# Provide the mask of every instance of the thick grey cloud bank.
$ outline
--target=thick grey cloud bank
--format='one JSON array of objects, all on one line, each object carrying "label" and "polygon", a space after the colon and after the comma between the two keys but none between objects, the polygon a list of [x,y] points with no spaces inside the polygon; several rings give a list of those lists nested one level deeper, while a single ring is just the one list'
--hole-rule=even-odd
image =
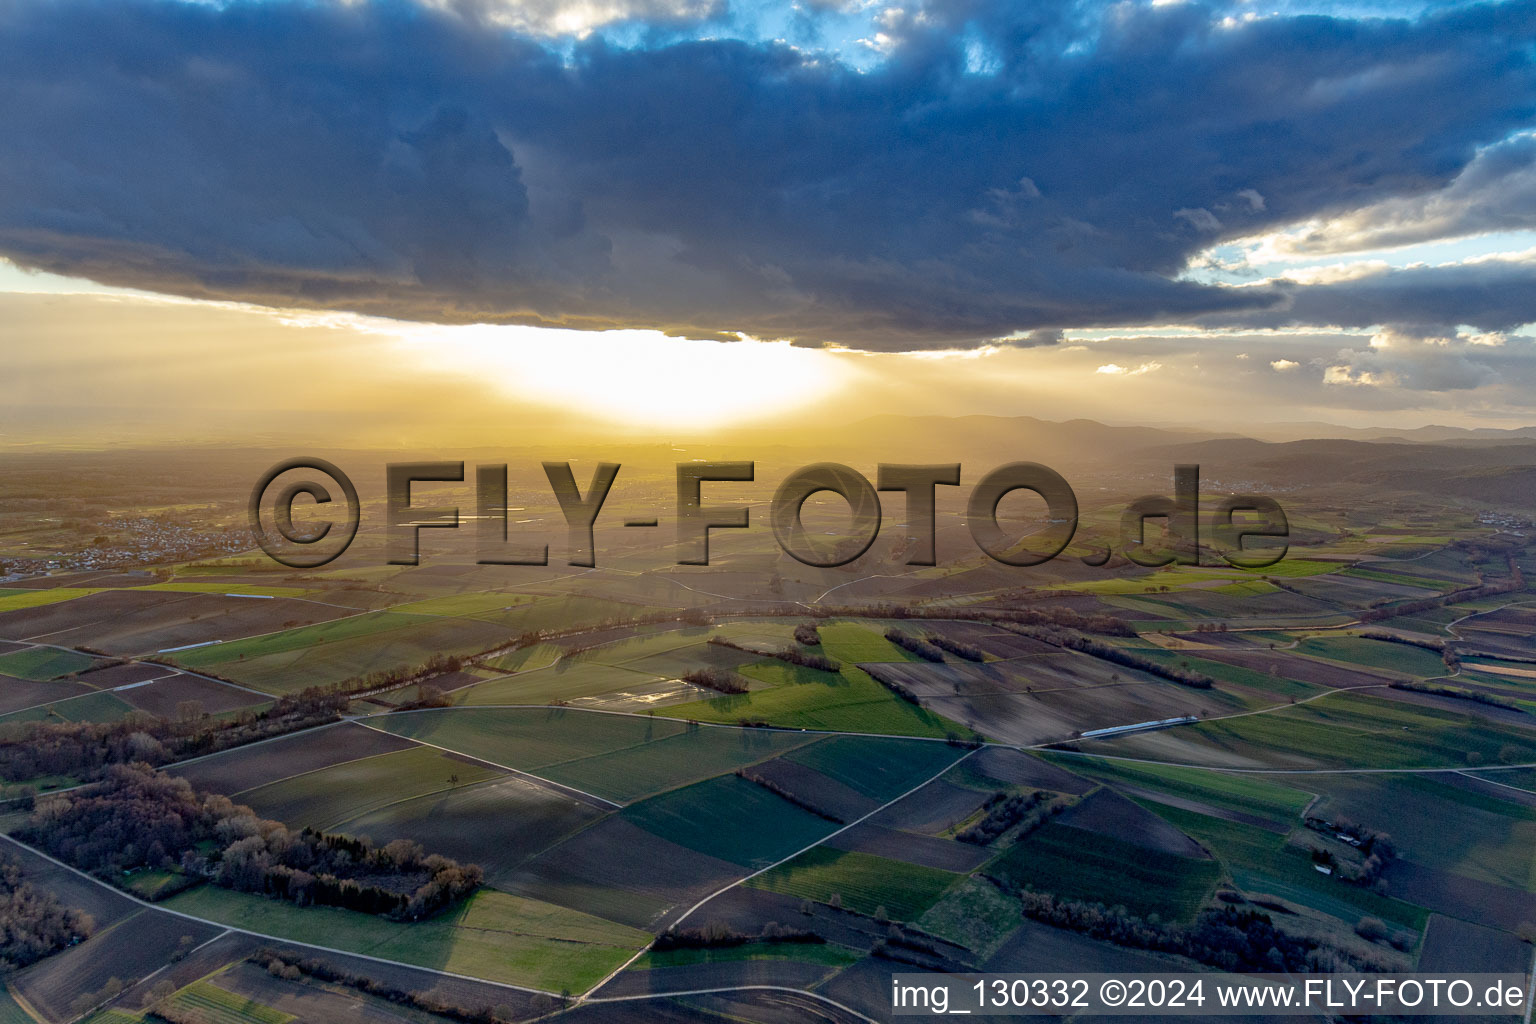
[{"label": "thick grey cloud bank", "polygon": [[[583,327],[651,327],[703,337],[720,331],[889,350],[948,346],[1019,334],[1037,345],[1064,327],[1169,321],[1233,324],[1382,322],[1465,323],[1493,331],[1536,319],[1536,263],[1496,262],[1323,285],[1232,288],[1176,280],[1188,257],[1219,240],[1349,211],[1377,210],[1365,233],[1394,218],[1416,231],[1438,211],[1412,203],[1448,189],[1485,149],[1536,123],[1536,6],[1517,2],[1449,8],[1411,21],[1288,16],[1241,22],[1242,9],[1189,4],[1156,7],[960,0],[886,18],[888,57],[867,72],[778,44],[677,38],[621,49],[594,39],[564,50],[473,16],[399,2],[190,4],[171,0],[0,0],[0,253],[30,266],[160,291],[443,321],[499,321]],[[1530,223],[1521,145],[1457,188],[1491,198],[1473,214],[1481,226]]]}]

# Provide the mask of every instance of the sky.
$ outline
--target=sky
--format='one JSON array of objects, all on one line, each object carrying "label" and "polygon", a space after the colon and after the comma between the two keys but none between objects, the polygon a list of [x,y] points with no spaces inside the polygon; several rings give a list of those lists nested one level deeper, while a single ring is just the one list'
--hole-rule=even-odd
[{"label": "sky", "polygon": [[1239,428],[1244,421],[1511,427],[1536,423],[1536,11],[1530,3],[1079,2],[826,0],[0,0],[0,340],[10,384],[0,444],[317,434],[383,440],[537,430],[557,421],[616,432],[699,433],[733,426],[898,412],[1011,414]]}]

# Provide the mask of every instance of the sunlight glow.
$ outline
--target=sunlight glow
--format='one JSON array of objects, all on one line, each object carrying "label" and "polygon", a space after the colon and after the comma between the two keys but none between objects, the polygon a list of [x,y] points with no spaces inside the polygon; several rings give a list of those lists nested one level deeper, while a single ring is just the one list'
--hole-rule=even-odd
[{"label": "sunlight glow", "polygon": [[646,330],[583,331],[498,325],[447,326],[402,324],[398,339],[410,354],[435,370],[451,369],[469,373],[512,396],[555,406],[575,415],[622,425],[718,426],[780,416],[828,397],[844,387],[852,372],[847,363],[828,352],[781,343],[746,341],[732,343],[669,337],[659,332]]}]

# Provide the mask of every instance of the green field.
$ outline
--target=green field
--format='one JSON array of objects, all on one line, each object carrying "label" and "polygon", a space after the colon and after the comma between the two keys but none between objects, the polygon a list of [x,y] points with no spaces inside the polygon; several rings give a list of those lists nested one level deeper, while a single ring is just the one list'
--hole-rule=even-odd
[{"label": "green field", "polygon": [[1163,805],[1148,805],[1151,809],[1206,846],[1228,870],[1236,884],[1250,894],[1276,896],[1325,913],[1351,924],[1367,914],[1420,931],[1429,914],[1420,907],[1317,873],[1307,849],[1287,843],[1285,837],[1258,828]]},{"label": "green field", "polygon": [[742,673],[760,679],[771,673],[785,678],[822,677],[800,685],[783,685],[739,695],[728,695],[669,708],[667,713],[709,722],[764,721],[780,727],[927,737],[971,734],[965,727],[901,699],[860,670],[845,662],[841,673],[812,672],[775,662],[772,666],[747,666]]},{"label": "green field", "polygon": [[[836,673],[807,669],[767,657],[739,666],[738,671],[749,679],[766,685],[738,695],[724,695],[668,708],[668,714],[716,723],[765,722],[779,727],[931,737],[971,734],[965,727],[904,701],[855,666],[855,662],[907,662],[918,658],[884,639],[884,626],[848,621],[820,623],[821,652],[843,664],[842,671]],[[721,631],[741,642],[760,642],[776,648],[790,643],[759,623],[740,623],[738,631]],[[679,652],[670,660],[661,663],[646,657],[628,663],[635,668],[654,664],[658,670],[677,667],[673,661],[689,652]]]},{"label": "green field", "polygon": [[50,589],[31,590],[0,588],[0,612],[6,612],[58,603],[100,592],[97,588],[73,588],[59,587]]},{"label": "green field", "polygon": [[206,885],[166,901],[166,908],[263,933],[440,970],[552,991],[584,991],[645,946],[652,935],[573,910],[492,890],[481,890],[461,906],[428,921],[405,924],[331,907],[303,907]]},{"label": "green field", "polygon": [[1258,570],[1251,570],[1252,574],[1261,577],[1265,575],[1284,578],[1292,578],[1326,574],[1341,570],[1341,562],[1287,557],[1274,565]]},{"label": "green field", "polygon": [[1275,662],[1282,670],[1275,674],[1198,657],[1195,650],[1174,650],[1152,647],[1137,647],[1137,653],[1165,665],[1184,667],[1211,677],[1219,683],[1229,683],[1253,692],[1257,700],[1246,703],[1260,705],[1315,696],[1326,688],[1319,685],[1288,678],[1283,673],[1286,655],[1276,655]]},{"label": "green field", "polygon": [[464,708],[375,717],[370,724],[405,736],[535,774],[621,803],[725,773],[810,743],[817,737],[797,732],[706,726],[668,719],[561,708]]},{"label": "green field", "polygon": [[35,1024],[34,1018],[27,1014],[16,1001],[11,992],[0,982],[0,1024]]},{"label": "green field", "polygon": [[336,765],[240,792],[236,801],[250,806],[259,813],[296,827],[311,827],[322,830],[335,829],[345,822],[391,804],[504,776],[501,772],[483,765],[464,761],[430,747],[417,747]]},{"label": "green field", "polygon": [[[1058,589],[1105,595],[1133,596],[1146,594],[1155,588],[1170,587],[1169,597],[1180,591],[1191,593],[1219,593],[1254,596],[1273,593],[1278,589],[1264,580],[1265,576],[1288,578],[1302,577],[1339,572],[1340,563],[1299,559],[1285,559],[1273,566],[1260,570],[1243,570],[1232,568],[1181,566],[1168,566],[1155,571],[1061,584]],[[1221,585],[1212,587],[1214,581]]]},{"label": "green field", "polygon": [[1123,905],[1132,913],[1144,916],[1155,913],[1166,919],[1190,920],[1212,892],[1223,871],[1216,861],[1183,857],[1130,844],[1098,832],[1092,832],[1051,821],[1012,847],[988,868],[988,873],[1062,897],[1106,906]]},{"label": "green field", "polygon": [[[1312,798],[1309,792],[1250,774],[1235,774],[1203,769],[1108,760],[1097,758],[1046,754],[1048,759],[1076,773],[1113,785],[1128,786],[1221,809],[1263,818],[1282,831],[1287,831],[1299,823],[1300,815]],[[1306,785],[1308,777],[1298,777],[1297,784]]]},{"label": "green field", "polygon": [[682,628],[655,629],[599,644],[575,656],[610,665],[624,665],[687,648],[703,646],[717,632],[709,627],[690,626]]},{"label": "green field", "polygon": [[[1278,767],[1360,767],[1393,768],[1491,765],[1536,762],[1536,733],[1493,723],[1475,716],[1342,691],[1303,705],[1278,708],[1272,712],[1191,725],[1178,730],[1192,757],[1205,747],[1214,761],[1235,755]],[[1131,737],[1095,744],[1094,751],[1142,756],[1144,739]]]},{"label": "green field", "polygon": [[171,582],[153,584],[133,589],[142,591],[159,592],[181,592],[190,593],[251,595],[276,597],[301,598],[309,595],[312,591],[294,587],[261,585],[242,583],[207,583],[175,581]]},{"label": "green field", "polygon": [[46,681],[82,671],[94,665],[94,659],[89,656],[75,652],[45,647],[35,647],[0,656],[0,674],[36,681]]},{"label": "green field", "polygon": [[550,704],[621,692],[629,692],[663,683],[661,677],[622,666],[610,665],[583,657],[570,657],[550,666],[523,671],[477,684],[454,694],[455,703],[467,706],[528,705]]},{"label": "green field", "polygon": [[106,722],[119,720],[135,709],[108,691],[97,691],[64,698],[54,703],[29,708],[0,717],[0,724],[48,721],[86,722]]},{"label": "green field", "polygon": [[836,894],[844,907],[869,915],[877,915],[882,908],[890,920],[913,921],[938,900],[962,875],[857,852],[849,852],[818,846],[750,880],[748,886],[824,903]]},{"label": "green field", "polygon": [[396,613],[444,616],[474,616],[527,604],[538,599],[534,595],[490,592],[451,595],[391,606],[390,611]]},{"label": "green field", "polygon": [[549,643],[537,643],[485,660],[484,666],[506,673],[525,672],[554,665],[564,651],[558,645]]},{"label": "green field", "polygon": [[200,1021],[204,1024],[282,1024],[295,1019],[293,1015],[281,1012],[265,1005],[228,991],[205,979],[194,983],[178,991],[166,999],[165,1006],[186,1018]]},{"label": "green field", "polygon": [[671,788],[729,772],[812,742],[810,735],[776,730],[696,727],[677,734],[618,751],[542,767],[539,775],[622,803]]},{"label": "green field", "polygon": [[142,869],[135,872],[124,880],[124,887],[140,898],[153,902],[189,887],[195,882],[186,875],[179,871],[151,869]]},{"label": "green field", "polygon": [[787,759],[813,769],[883,804],[939,774],[965,752],[944,743],[876,737],[833,736],[786,755]]},{"label": "green field", "polygon": [[[922,660],[916,655],[886,640],[883,634],[887,630],[884,625],[837,620],[817,624],[822,641],[821,650],[828,656],[841,662],[905,662]],[[909,626],[908,632],[921,632]]]},{"label": "green field", "polygon": [[1530,768],[1471,772],[1476,777],[1492,783],[1536,793],[1536,769]]},{"label": "green field", "polygon": [[1432,677],[1444,675],[1447,670],[1441,656],[1435,652],[1414,646],[1353,636],[1314,636],[1303,639],[1295,650],[1299,653],[1333,661],[1354,664],[1420,677]]},{"label": "green field", "polygon": [[1423,589],[1433,592],[1444,592],[1455,588],[1442,580],[1402,573],[1383,571],[1356,566],[1340,573],[1341,576]]},{"label": "green field", "polygon": [[402,629],[426,620],[387,611],[352,615],[322,623],[285,630],[261,636],[231,641],[178,653],[174,660],[190,668],[206,667],[244,659],[255,659],[272,655],[304,651],[326,644]]},{"label": "green field", "polygon": [[[1521,793],[1507,791],[1479,792],[1451,784],[1450,776],[1397,774],[1389,775],[1319,777],[1315,787],[1326,796],[1318,810],[1345,817],[1390,833],[1401,855],[1417,863],[1502,886],[1536,893],[1536,809],[1521,802]],[[1501,779],[1506,773],[1488,773],[1490,778]]]},{"label": "green field", "polygon": [[829,834],[837,827],[754,784],[731,774],[668,792],[633,805],[620,812],[629,822],[679,845],[747,867],[761,868]]},{"label": "green field", "polygon": [[[109,1008],[94,1013],[80,1021],[80,1024],[139,1024],[145,1019],[141,1013],[131,1013],[117,1008]],[[26,1015],[17,1006],[16,1011],[21,1016],[14,1018],[15,1024],[36,1024],[33,1018]],[[5,1016],[4,1012],[0,1010],[0,1024],[12,1024],[13,1018]]]},{"label": "green field", "polygon": [[472,708],[431,710],[375,717],[369,722],[377,728],[529,772],[547,766],[628,748],[683,733],[689,725],[677,721],[553,707],[549,708]]},{"label": "green field", "polygon": [[1005,938],[1021,925],[1021,917],[1018,902],[983,877],[971,876],[947,890],[939,901],[929,908],[915,923],[921,930],[972,949],[979,957],[985,957],[995,950]]},{"label": "green field", "polygon": [[190,668],[204,668],[266,692],[280,694],[355,678],[373,671],[420,665],[435,654],[469,654],[483,650],[506,636],[500,629],[480,620],[426,615],[404,615],[389,610],[357,614],[327,622],[180,652],[173,656],[178,663]]}]

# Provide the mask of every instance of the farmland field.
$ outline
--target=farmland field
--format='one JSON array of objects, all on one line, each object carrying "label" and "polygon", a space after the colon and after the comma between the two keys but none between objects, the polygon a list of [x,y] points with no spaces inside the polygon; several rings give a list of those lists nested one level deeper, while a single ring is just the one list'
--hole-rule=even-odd
[{"label": "farmland field", "polygon": [[1300,653],[1330,660],[1346,662],[1420,677],[1444,675],[1447,670],[1439,654],[1418,647],[1358,637],[1340,636],[1316,636],[1303,639],[1296,650]]},{"label": "farmland field", "polygon": [[415,840],[427,848],[466,863],[478,863],[493,884],[506,879],[528,859],[595,821],[603,812],[586,803],[514,776],[438,789],[423,796],[403,796],[372,810],[356,810],[336,827],[350,834],[368,836],[380,845],[401,838]]},{"label": "farmland field", "polygon": [[0,1024],[34,1024],[34,1019],[21,1008],[10,991],[0,984]]},{"label": "farmland field", "polygon": [[710,856],[754,868],[762,867],[833,832],[836,826],[753,784],[731,774],[657,796],[633,805],[621,812],[626,820],[665,839]]},{"label": "farmland field", "polygon": [[28,967],[11,978],[8,983],[30,1003],[55,1020],[69,1020],[74,1014],[68,1009],[80,996],[99,992],[114,976],[124,983],[137,980],[159,969],[180,951],[215,937],[220,930],[212,926],[182,919],[151,909],[136,909],[131,914],[100,929],[86,941]]},{"label": "farmland field", "polygon": [[501,777],[503,773],[476,762],[460,759],[428,747],[417,747],[320,769],[236,794],[240,802],[250,806],[259,813],[297,827],[345,831],[344,822],[389,805]]},{"label": "farmland field", "polygon": [[463,653],[484,648],[504,636],[497,628],[475,620],[379,611],[347,616],[330,622],[284,630],[267,635],[204,646],[170,655],[180,666],[211,671],[270,693],[292,692],[310,686],[335,683],[379,669],[424,663],[433,653]]},{"label": "farmland field", "polygon": [[392,606],[390,612],[395,613],[449,616],[470,616],[498,611],[528,603],[538,599],[532,595],[503,593],[481,593],[445,596]]},{"label": "farmland field", "polygon": [[636,746],[683,733],[687,724],[673,720],[614,715],[554,707],[549,709],[485,708],[422,711],[373,718],[371,724],[396,734],[524,771]]},{"label": "farmland field", "polygon": [[748,884],[754,887],[824,903],[836,897],[841,905],[878,918],[881,913],[891,920],[914,921],[963,876],[872,855],[817,847],[752,879]]},{"label": "farmland field", "polygon": [[713,963],[726,963],[743,961],[786,960],[815,963],[838,967],[846,966],[857,961],[860,957],[849,948],[828,944],[757,943],[712,949],[677,949],[665,951],[649,951],[633,964],[634,970],[650,970]]},{"label": "farmland field", "polygon": [[1288,781],[1283,775],[1267,779],[1263,776],[1230,774],[1191,768],[1098,759],[1059,756],[1052,759],[1076,772],[1138,792],[1147,792],[1148,798],[1179,806],[1193,803],[1202,807],[1260,820],[1281,831],[1289,830],[1299,820],[1301,813],[1313,799],[1312,794],[1292,785],[1303,786],[1310,784],[1307,776]]},{"label": "farmland field", "polygon": [[171,898],[167,908],[304,942],[488,979],[556,990],[566,986],[579,991],[622,963],[651,938],[647,934],[579,912],[497,891],[482,891],[449,916],[413,924],[396,924],[355,912],[326,907],[300,908],[261,897],[205,887]]},{"label": "farmland field", "polygon": [[1156,812],[1209,848],[1240,888],[1253,895],[1276,897],[1304,907],[1309,907],[1347,922],[1368,914],[1414,930],[1422,928],[1427,913],[1421,908],[1368,888],[1349,884],[1318,874],[1306,850],[1267,830],[1174,807],[1159,806]]},{"label": "farmland field", "polygon": [[294,1019],[292,1015],[281,1012],[230,992],[209,981],[200,981],[178,991],[165,1001],[168,1008],[180,1014],[211,1024],[285,1024]]},{"label": "farmland field", "polygon": [[64,695],[58,700],[1,716],[0,723],[17,723],[46,721],[81,722],[104,722],[118,720],[133,710],[132,706],[112,693],[97,691],[72,696]]},{"label": "farmland field", "polygon": [[1015,902],[987,878],[972,876],[947,890],[939,901],[930,907],[915,923],[923,930],[971,949],[981,958],[991,955],[1021,923]]},{"label": "farmland field", "polygon": [[97,592],[95,589],[85,588],[56,587],[51,589],[37,590],[10,589],[0,590],[0,613],[29,608],[70,600]]},{"label": "farmland field", "polygon": [[0,677],[0,715],[6,715],[89,693],[89,688],[83,684],[68,680],[38,681],[26,680],[13,677]]},{"label": "farmland field", "polygon": [[734,770],[810,743],[812,738],[802,734],[757,729],[695,728],[636,746],[542,767],[540,775],[619,802],[628,802],[653,793]]},{"label": "farmland field", "polygon": [[[1536,846],[1536,808],[1515,792],[1493,788],[1478,790],[1456,784],[1465,781],[1450,772],[1431,775],[1350,776],[1318,778],[1314,787],[1326,797],[1319,809],[1389,831],[1403,857],[1428,866],[1514,889],[1536,893],[1536,861],[1530,854]],[[1498,779],[1505,773],[1489,773]]]},{"label": "farmland field", "polygon": [[857,668],[845,663],[840,674],[813,672],[775,662],[744,667],[743,674],[779,685],[738,695],[727,695],[669,708],[671,714],[714,722],[764,721],[780,727],[932,737],[966,733],[964,727],[901,699]]},{"label": "farmland field", "polygon": [[[1200,723],[1180,732],[1180,738],[1196,756],[1204,756],[1211,765],[1234,760],[1253,766],[1265,763],[1280,767],[1368,767],[1398,768],[1536,762],[1536,734],[1466,714],[1351,693],[1339,693],[1302,705],[1280,708],[1271,713]],[[1091,752],[1140,755],[1158,752],[1163,738],[1154,735],[1096,742]]]},{"label": "farmland field", "polygon": [[1215,861],[1152,851],[1107,836],[1052,822],[1037,830],[989,866],[988,872],[1022,886],[1027,884],[1062,897],[1110,906],[1118,904],[1137,914],[1156,913],[1166,919],[1189,919],[1209,896],[1222,872]]},{"label": "farmland field", "polygon": [[879,802],[889,801],[940,772],[960,757],[962,752],[946,744],[895,739],[841,736],[826,738],[787,755],[787,759],[814,770]]},{"label": "farmland field", "polygon": [[[1508,566],[1536,566],[1513,542],[1373,501],[1297,509],[1295,556],[1266,570],[1083,564],[1097,539],[1032,572],[988,562],[957,509],[938,518],[939,565],[887,570],[904,549],[893,535],[871,549],[869,564],[826,569],[794,563],[762,529],[714,536],[721,565],[683,569],[620,523],[630,514],[668,516],[675,480],[664,474],[648,496],[617,491],[595,530],[599,567],[563,565],[560,510],[543,506],[523,524],[552,543],[547,567],[478,565],[472,531],[423,537],[421,565],[385,566],[381,531],[364,529],[346,560],[315,570],[267,570],[259,557],[234,556],[140,573],[57,573],[0,591],[0,795],[12,836],[62,821],[122,778],[121,760],[142,753],[162,772],[290,826],[371,838],[374,850],[401,839],[480,871],[480,886],[413,923],[214,886],[230,837],[265,833],[268,850],[242,838],[246,877],[294,878],[317,863],[237,811],[185,850],[109,840],[57,847],[95,880],[10,841],[27,880],[97,918],[96,934],[6,978],[16,1017],[34,1009],[44,1024],[148,1024],[151,987],[169,1019],[225,1024],[437,1024],[452,1019],[639,1021],[855,1024],[826,998],[883,1021],[893,971],[1155,970],[1211,967],[1097,938],[1086,906],[1049,915],[1022,892],[1121,909],[1139,937],[1189,925],[1215,935],[1214,915],[1232,910],[1316,949],[1308,965],[1447,962],[1508,958],[1536,918],[1536,756],[1536,663],[1521,660],[1534,605]],[[1123,500],[1088,486],[1084,520],[1114,535]],[[1448,645],[1454,655],[1360,635],[1370,629],[1406,630]],[[415,890],[427,876],[376,864],[366,880]],[[949,643],[925,657],[885,639],[890,628]],[[1486,586],[1475,601],[1434,605],[1455,587]],[[395,1003],[389,991],[428,993],[442,1005]],[[124,834],[153,819],[134,811],[111,826]],[[296,974],[270,962],[277,950],[309,965]],[[1407,676],[1459,692],[1391,687]],[[1242,953],[1261,972],[1274,962],[1267,948]],[[1383,845],[1370,863],[1350,831]],[[591,997],[561,1011],[560,994]],[[82,1017],[87,996],[108,1009]]]},{"label": "farmland field", "polygon": [[27,650],[0,655],[0,674],[38,681],[45,681],[80,672],[91,667],[95,660],[90,657],[76,652],[46,647],[34,647]]},{"label": "farmland field", "polygon": [[172,773],[185,778],[197,788],[225,794],[240,792],[341,763],[414,747],[409,740],[352,723],[341,723],[308,733],[280,737],[258,745],[234,749],[182,763],[170,769]]},{"label": "farmland field", "polygon": [[398,630],[423,621],[393,612],[376,612],[351,616],[321,624],[277,632],[270,635],[235,641],[180,653],[174,660],[189,667],[207,667],[230,661],[253,659],[280,654],[306,651],[311,648],[383,632]]}]

